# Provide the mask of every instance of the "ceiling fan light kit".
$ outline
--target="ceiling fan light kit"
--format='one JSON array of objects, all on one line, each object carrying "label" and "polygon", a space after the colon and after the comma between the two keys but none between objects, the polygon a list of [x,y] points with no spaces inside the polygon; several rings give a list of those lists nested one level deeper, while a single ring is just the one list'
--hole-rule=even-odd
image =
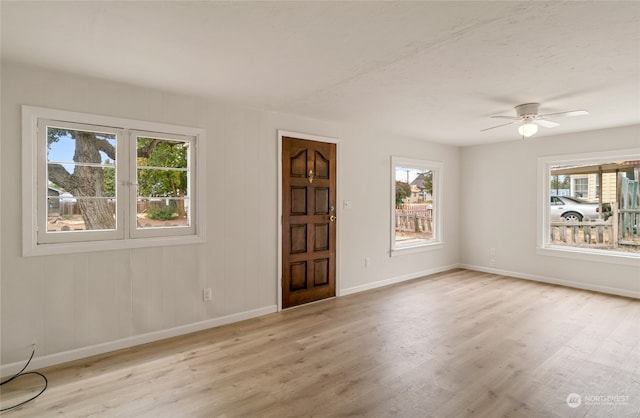
[{"label": "ceiling fan light kit", "polygon": [[535,134],[538,130],[538,126],[534,123],[528,122],[526,122],[519,127],[518,130],[521,136],[528,138]]},{"label": "ceiling fan light kit", "polygon": [[587,115],[589,112],[585,110],[576,110],[561,112],[544,114],[542,115],[538,114],[540,103],[526,103],[514,107],[517,116],[506,116],[500,115],[496,116],[492,116],[492,118],[512,120],[511,122],[480,130],[485,131],[513,124],[520,124],[518,131],[523,138],[527,138],[532,136],[537,133],[539,125],[549,129],[555,127],[560,124],[545,118],[549,116],[560,117],[567,117]]}]

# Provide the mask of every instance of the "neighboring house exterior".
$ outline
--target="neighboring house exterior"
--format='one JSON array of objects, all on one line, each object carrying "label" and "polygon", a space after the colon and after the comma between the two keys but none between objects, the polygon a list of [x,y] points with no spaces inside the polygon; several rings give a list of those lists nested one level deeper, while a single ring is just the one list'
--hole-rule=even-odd
[{"label": "neighboring house exterior", "polygon": [[58,198],[62,192],[61,190],[52,187],[48,187],[47,193],[48,197],[55,197],[52,199],[48,199],[48,205],[49,215],[60,215],[60,199]]},{"label": "neighboring house exterior", "polygon": [[575,175],[571,175],[570,188],[570,196],[574,196],[589,201],[597,202],[600,197],[600,193],[602,193],[602,203],[611,203],[616,201],[616,173],[602,173],[602,185],[598,185],[598,174],[593,174]]},{"label": "neighboring house exterior", "polygon": [[48,216],[58,216],[63,215],[78,214],[79,210],[76,207],[76,200],[72,194],[56,188],[48,187],[47,195],[51,198],[48,201]]},{"label": "neighboring house exterior", "polygon": [[601,199],[603,203],[612,203],[618,200],[618,175],[631,179],[636,180],[640,177],[640,160],[629,160],[618,162],[603,162],[602,164],[594,165],[562,166],[554,167],[551,171],[552,176],[556,176],[556,181],[562,181],[566,185],[565,181],[568,177],[569,195],[589,201],[593,202],[597,202]]},{"label": "neighboring house exterior", "polygon": [[411,189],[411,196],[409,199],[409,203],[418,203],[427,202],[432,200],[431,194],[427,193],[424,188],[424,181],[427,173],[421,173],[410,183]]}]

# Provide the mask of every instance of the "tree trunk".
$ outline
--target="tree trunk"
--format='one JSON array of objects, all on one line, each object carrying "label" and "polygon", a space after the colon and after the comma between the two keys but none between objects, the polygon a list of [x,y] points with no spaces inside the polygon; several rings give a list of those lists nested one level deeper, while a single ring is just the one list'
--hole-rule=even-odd
[{"label": "tree trunk", "polygon": [[[96,167],[76,165],[72,177],[72,187],[68,189],[76,198],[85,223],[86,230],[94,230],[115,229],[115,218],[107,200],[100,197],[105,197],[104,184],[104,171],[102,167]],[[98,148],[97,139],[95,133],[76,131],[76,147],[73,161],[80,163],[90,163],[101,164],[101,158]]]},{"label": "tree trunk", "polygon": [[[185,218],[186,218],[186,212],[184,202],[184,200],[180,199],[176,199],[177,212],[180,219]],[[178,191],[175,181],[171,180],[170,182],[172,187],[173,195],[177,197],[182,197],[183,193],[180,191]]]}]

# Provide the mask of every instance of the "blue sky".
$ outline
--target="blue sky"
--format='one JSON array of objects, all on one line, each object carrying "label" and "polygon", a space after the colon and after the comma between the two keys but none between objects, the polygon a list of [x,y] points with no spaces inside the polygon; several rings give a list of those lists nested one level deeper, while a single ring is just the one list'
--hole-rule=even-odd
[{"label": "blue sky", "polygon": [[[65,163],[73,163],[73,158],[75,150],[75,140],[68,136],[59,137],[59,140],[50,144],[48,148],[48,161],[53,161]],[[74,164],[62,164],[69,173],[73,173],[74,169]],[[107,159],[109,159],[107,155],[101,152],[102,159],[102,163],[105,163]],[[115,147],[116,143],[115,139],[110,139],[109,142]]]},{"label": "blue sky", "polygon": [[395,176],[396,181],[407,182],[407,173],[409,178],[408,183],[411,183],[419,174],[428,170],[403,167],[396,167]]}]

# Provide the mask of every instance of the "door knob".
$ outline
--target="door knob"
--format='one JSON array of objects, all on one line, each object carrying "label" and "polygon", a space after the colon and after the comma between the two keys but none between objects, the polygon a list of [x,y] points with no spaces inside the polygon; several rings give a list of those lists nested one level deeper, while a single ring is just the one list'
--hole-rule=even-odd
[{"label": "door knob", "polygon": [[332,215],[331,215],[329,219],[330,219],[331,222],[335,222],[337,218],[336,216]]}]

